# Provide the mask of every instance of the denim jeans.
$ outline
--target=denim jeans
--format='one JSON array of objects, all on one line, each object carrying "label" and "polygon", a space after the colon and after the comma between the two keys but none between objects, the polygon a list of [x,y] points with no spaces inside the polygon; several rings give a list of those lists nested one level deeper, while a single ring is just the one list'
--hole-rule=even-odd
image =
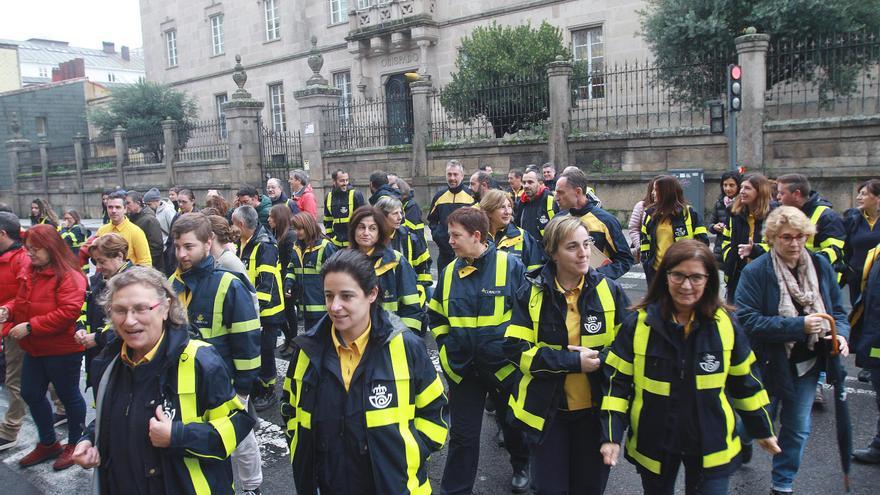
[{"label": "denim jeans", "polygon": [[83,354],[77,353],[64,355],[35,357],[25,353],[22,369],[21,392],[23,400],[27,403],[38,430],[40,442],[47,445],[55,443],[56,439],[53,422],[53,412],[49,401],[46,396],[50,382],[54,385],[57,394],[66,409],[68,417],[68,443],[75,444],[81,437],[86,415],[86,405],[79,389],[80,370]]},{"label": "denim jeans", "polygon": [[778,437],[778,442],[782,452],[773,457],[772,466],[772,486],[774,490],[791,493],[794,479],[798,471],[808,436],[811,430],[811,412],[819,376],[819,370],[815,367],[802,377],[795,377],[793,387],[793,398],[785,399],[778,397],[771,397],[771,418],[779,414],[780,426]]}]

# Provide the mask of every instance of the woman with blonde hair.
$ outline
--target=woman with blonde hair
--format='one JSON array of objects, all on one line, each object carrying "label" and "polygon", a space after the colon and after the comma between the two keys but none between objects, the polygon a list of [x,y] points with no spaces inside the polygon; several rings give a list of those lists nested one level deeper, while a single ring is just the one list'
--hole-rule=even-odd
[{"label": "woman with blonde hair", "polygon": [[521,260],[527,271],[531,271],[541,267],[544,262],[544,257],[539,244],[528,232],[512,223],[513,213],[513,205],[510,197],[506,192],[496,189],[491,189],[483,194],[479,203],[480,209],[484,211],[489,219],[489,239],[495,243],[497,249],[513,255]]},{"label": "woman with blonde hair", "polygon": [[[839,356],[848,356],[849,325],[835,271],[825,256],[809,252],[805,246],[809,237],[816,233],[816,227],[799,208],[780,206],[767,217],[764,228],[764,238],[770,247],[769,253],[754,260],[743,269],[735,295],[736,315],[749,337],[771,400],[771,415],[778,413],[781,406],[779,443],[782,453],[773,458],[772,479],[772,493],[791,493],[810,431],[810,416],[820,372],[840,364],[838,355],[831,353],[832,349],[839,349]],[[833,342],[828,322],[824,318],[829,315],[836,321],[837,343]]]}]

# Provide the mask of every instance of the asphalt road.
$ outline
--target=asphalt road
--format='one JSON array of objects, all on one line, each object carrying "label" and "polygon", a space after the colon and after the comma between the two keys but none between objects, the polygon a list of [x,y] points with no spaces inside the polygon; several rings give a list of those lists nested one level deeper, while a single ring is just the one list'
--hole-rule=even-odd
[{"label": "asphalt road", "polygon": [[[36,430],[27,417],[16,447],[0,453],[0,492],[6,495],[55,494],[63,495],[88,493],[89,472],[75,467],[59,473],[52,472],[50,462],[24,470],[18,468],[17,461],[31,449],[36,441]],[[834,430],[833,406],[829,403],[827,407],[814,409],[813,430],[807,445],[802,468],[794,485],[798,493],[813,494],[832,494],[843,493],[840,464]],[[258,434],[263,460],[264,483],[262,489],[264,494],[295,494],[287,448],[282,431],[280,414],[273,408],[261,419]],[[511,472],[506,453],[495,444],[494,437],[496,429],[492,418],[487,415],[484,420],[481,448],[481,461],[474,490],[474,494],[510,494],[509,485]],[[873,434],[878,416],[874,393],[870,386],[850,378],[847,382],[855,448],[860,448],[868,443]],[[756,450],[753,461],[732,476],[730,494],[753,494],[768,493],[770,486],[770,456]],[[638,475],[628,462],[622,460],[612,471],[606,493],[610,495],[628,495],[642,492]],[[880,493],[880,466],[866,466],[853,463],[851,475],[853,493],[867,495]],[[633,301],[640,300],[646,289],[643,275],[639,269],[635,269],[619,280]],[[445,448],[429,460],[429,474],[435,490],[439,485],[446,456]],[[278,359],[279,377],[286,375],[287,362]],[[6,395],[0,392],[0,415],[6,410]],[[436,361],[436,347],[431,339],[429,349]],[[683,475],[679,475],[678,493],[683,493]],[[849,357],[848,368],[853,378],[856,372]],[[66,435],[66,428],[57,428],[60,439]],[[831,399],[830,390],[826,396]]]}]

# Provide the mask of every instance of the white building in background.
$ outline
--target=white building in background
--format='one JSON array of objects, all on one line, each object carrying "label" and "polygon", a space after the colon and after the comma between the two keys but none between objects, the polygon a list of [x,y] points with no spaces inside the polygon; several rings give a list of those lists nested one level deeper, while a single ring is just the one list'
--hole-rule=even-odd
[{"label": "white building in background", "polygon": [[292,92],[303,88],[311,72],[307,64],[313,34],[325,61],[322,74],[346,96],[361,97],[382,96],[394,91],[407,91],[402,74],[416,70],[430,75],[438,88],[449,82],[461,38],[471,33],[475,27],[492,24],[517,25],[528,22],[537,27],[544,20],[560,28],[565,42],[571,46],[576,59],[587,62],[596,70],[604,64],[647,59],[648,49],[637,33],[639,26],[638,10],[646,6],[645,0],[235,0],[192,2],[165,0],[139,0],[147,79],[167,83],[196,97],[202,119],[217,118],[234,87],[231,77],[235,54],[240,54],[248,76],[247,90],[266,103],[262,121],[275,130],[297,129],[301,125]]},{"label": "white building in background", "polygon": [[39,39],[34,38],[24,41],[0,40],[0,44],[17,45],[21,83],[22,87],[53,82],[53,69],[57,69],[62,64],[78,59],[83,59],[83,74],[77,74],[72,77],[87,77],[90,81],[111,87],[115,84],[131,84],[145,78],[144,60],[141,49],[131,49],[123,45],[117,52],[115,44],[110,42],[104,42],[102,48],[86,48],[70,46],[68,42],[63,41]]}]

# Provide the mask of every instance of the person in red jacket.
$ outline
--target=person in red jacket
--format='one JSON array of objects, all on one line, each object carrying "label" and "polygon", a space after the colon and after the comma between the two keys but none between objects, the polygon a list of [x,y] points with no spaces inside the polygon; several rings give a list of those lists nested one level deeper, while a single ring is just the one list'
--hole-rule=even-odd
[{"label": "person in red jacket", "polygon": [[[15,339],[25,353],[21,373],[21,397],[28,405],[39,434],[39,442],[35,448],[18,462],[21,467],[28,467],[57,457],[52,469],[57,471],[71,467],[75,445],[81,435],[86,413],[85,402],[79,390],[80,371],[84,348],[74,340],[75,323],[81,311],[86,289],[86,280],[76,259],[55,228],[49,225],[36,225],[27,232],[25,247],[31,262],[30,266],[14,300],[0,307],[0,323],[5,323],[3,330],[4,337]],[[51,382],[68,415],[68,443],[64,448],[57,440],[54,429],[52,408],[45,395]]]},{"label": "person in red jacket", "polygon": [[299,169],[290,171],[288,183],[291,189],[291,198],[297,205],[301,211],[307,212],[317,219],[317,209],[316,202],[312,187],[309,183],[309,176],[304,170]]},{"label": "person in red jacket", "polygon": [[[12,213],[0,211],[0,305],[5,305],[15,299],[20,285],[23,281],[25,272],[30,267],[30,261],[22,243],[19,219]],[[3,345],[5,361],[5,386],[10,404],[0,425],[0,451],[14,447],[26,412],[25,404],[20,395],[21,370],[24,353],[15,339],[6,338]]]}]

